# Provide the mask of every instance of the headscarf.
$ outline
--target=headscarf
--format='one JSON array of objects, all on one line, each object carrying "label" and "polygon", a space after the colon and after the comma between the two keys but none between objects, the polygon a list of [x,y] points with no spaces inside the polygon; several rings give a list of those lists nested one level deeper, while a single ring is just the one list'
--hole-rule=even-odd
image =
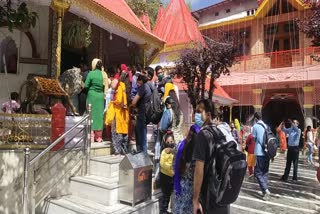
[{"label": "headscarf", "polygon": [[167,83],[166,82],[165,87],[163,98],[167,98],[165,97],[169,96],[169,92],[172,90],[174,90],[174,86],[173,83]]},{"label": "headscarf", "polygon": [[[101,71],[102,72],[103,80],[104,90],[104,94],[106,94],[108,90],[109,86],[109,79],[107,74],[104,70],[103,68]],[[100,59],[96,58],[95,57],[92,61],[92,70],[96,70],[96,66],[99,61],[101,61]]]},{"label": "headscarf", "polygon": [[120,68],[121,66],[121,71],[129,72],[128,71],[128,69],[126,65],[125,64],[121,64]]},{"label": "headscarf", "polygon": [[96,70],[96,66],[98,62],[98,61],[102,61],[100,59],[96,58],[95,57],[92,61],[92,70]]},{"label": "headscarf", "polygon": [[[179,195],[181,192],[181,183],[180,185],[181,177],[179,171],[180,162],[184,148],[186,141],[186,139],[184,139],[180,144],[177,152],[175,161],[174,170],[174,187],[175,193]],[[193,131],[197,134],[199,133],[201,128],[197,125],[195,124],[191,126],[189,132],[192,131]]]}]

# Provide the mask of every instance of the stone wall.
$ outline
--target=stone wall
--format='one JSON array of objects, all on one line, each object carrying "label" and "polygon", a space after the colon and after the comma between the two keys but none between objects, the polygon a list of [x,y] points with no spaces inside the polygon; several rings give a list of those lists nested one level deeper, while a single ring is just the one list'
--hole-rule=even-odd
[{"label": "stone wall", "polygon": [[[50,152],[42,158],[30,169],[29,178],[29,207],[33,205],[39,207],[43,205],[43,200],[47,197],[60,197],[58,196],[69,194],[69,180],[70,176],[81,174],[81,162],[82,152],[79,150],[75,150],[69,153],[65,151],[55,152]],[[12,150],[0,150],[0,214],[22,214],[23,176],[24,154],[22,150],[10,151]],[[31,151],[31,158],[35,156],[39,151]],[[32,191],[34,194],[30,195]]]},{"label": "stone wall", "polygon": [[[7,37],[11,37],[14,41],[18,49],[18,74],[10,74],[6,75],[0,72],[0,104],[8,100],[11,92],[19,92],[20,87],[30,73],[42,75],[46,75],[48,72],[47,64],[42,63],[38,64],[32,60],[35,60],[32,55],[32,47],[30,41],[24,32],[14,30],[10,33],[7,27],[0,27],[0,43]],[[39,18],[35,27],[30,29],[30,32],[34,40],[35,46],[39,56],[38,60],[46,61],[48,58],[48,35],[49,11],[49,7],[43,6],[39,6],[31,4],[28,4],[30,11],[34,11],[38,13]],[[19,63],[19,57],[27,59],[33,61],[32,63]]]}]

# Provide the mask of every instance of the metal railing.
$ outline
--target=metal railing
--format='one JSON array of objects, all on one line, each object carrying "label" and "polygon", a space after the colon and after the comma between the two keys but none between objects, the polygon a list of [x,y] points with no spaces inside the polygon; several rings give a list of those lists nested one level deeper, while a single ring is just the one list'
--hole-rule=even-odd
[{"label": "metal railing", "polygon": [[[26,148],[24,151],[24,157],[23,190],[23,214],[29,214],[29,210],[33,211],[30,213],[34,213],[35,207],[35,202],[34,198],[35,190],[35,186],[32,187],[33,191],[29,192],[30,175],[30,171],[35,174],[35,171],[42,167],[42,166],[39,160],[47,155],[56,146],[63,140],[68,136],[70,139],[64,143],[64,146],[53,152],[52,156],[48,157],[51,159],[57,154],[61,151],[65,152],[63,156],[64,157],[72,151],[79,150],[79,148],[82,152],[81,175],[84,176],[89,174],[90,164],[91,138],[91,105],[89,105],[87,109],[87,114],[79,121],[67,131],[52,143],[45,149],[31,159],[30,156],[30,149]],[[67,145],[69,145],[75,137],[81,135],[80,139],[75,142],[71,147],[72,148],[67,148]],[[33,179],[32,185],[35,185],[36,181],[35,175]],[[72,132],[76,131],[80,130],[71,137]],[[31,194],[32,201],[29,200],[29,195]],[[36,170],[36,162],[39,166]],[[29,204],[31,201],[31,208]]]},{"label": "metal railing", "polygon": [[320,55],[320,47],[306,47],[308,48],[295,49],[282,51],[278,51],[259,54],[253,55],[247,55],[236,58],[237,63],[230,68],[231,72],[243,72],[259,70],[273,69],[278,68],[295,67],[313,65],[320,64],[313,59],[314,56]]}]

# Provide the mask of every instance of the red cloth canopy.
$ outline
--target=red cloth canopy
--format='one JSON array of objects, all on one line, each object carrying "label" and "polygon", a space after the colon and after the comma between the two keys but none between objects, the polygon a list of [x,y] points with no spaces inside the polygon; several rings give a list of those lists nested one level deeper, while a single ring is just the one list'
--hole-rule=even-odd
[{"label": "red cloth canopy", "polygon": [[159,17],[153,31],[154,34],[165,41],[166,41],[166,45],[173,45],[189,43],[193,41],[196,42],[200,42],[204,44],[203,38],[184,0],[171,0],[169,4],[160,18]]}]

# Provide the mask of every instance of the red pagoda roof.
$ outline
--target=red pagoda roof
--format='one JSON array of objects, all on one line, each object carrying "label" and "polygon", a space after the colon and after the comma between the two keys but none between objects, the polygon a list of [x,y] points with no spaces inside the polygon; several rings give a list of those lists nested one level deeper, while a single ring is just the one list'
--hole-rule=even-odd
[{"label": "red pagoda roof", "polygon": [[[174,45],[188,43],[192,42],[192,41],[204,43],[203,38],[184,0],[171,0],[160,19],[159,16],[153,32],[155,35],[166,41],[166,45]],[[158,14],[161,13],[159,10]]]},{"label": "red pagoda roof", "polygon": [[97,3],[106,9],[110,11],[121,18],[125,21],[129,22],[132,26],[133,25],[141,30],[142,30],[150,34],[151,34],[147,29],[141,22],[124,0],[92,0]]},{"label": "red pagoda roof", "polygon": [[161,3],[160,5],[157,16],[156,24],[156,26],[159,20],[162,16],[164,12],[163,6]]},{"label": "red pagoda roof", "polygon": [[150,18],[149,17],[148,13],[145,14],[140,17],[140,19],[141,21],[149,32],[151,32]]},{"label": "red pagoda roof", "polygon": [[[228,105],[239,102],[237,100],[232,98],[220,85],[216,80],[214,83],[215,88],[214,86],[213,101],[215,102],[222,105]],[[182,78],[175,78],[174,80],[174,84],[178,86],[179,90],[186,90],[187,88],[187,83],[186,85]],[[205,90],[208,91],[209,91],[210,87],[210,78],[207,78],[205,84]]]}]

